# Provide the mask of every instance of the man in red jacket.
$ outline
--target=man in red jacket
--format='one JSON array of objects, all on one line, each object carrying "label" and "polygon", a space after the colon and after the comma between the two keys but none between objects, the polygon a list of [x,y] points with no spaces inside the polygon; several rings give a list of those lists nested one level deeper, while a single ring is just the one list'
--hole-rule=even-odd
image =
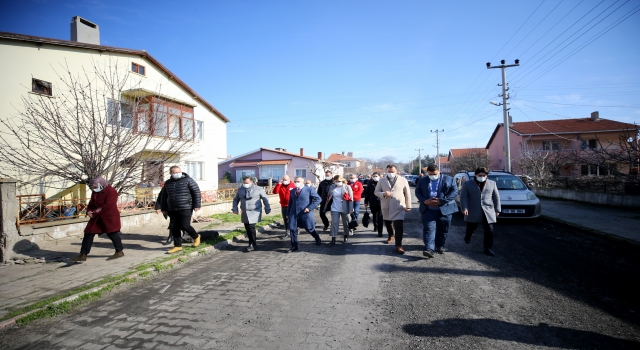
[{"label": "man in red jacket", "polygon": [[364,188],[362,182],[358,181],[358,177],[354,174],[350,174],[349,184],[353,191],[353,207],[354,209],[351,215],[352,219],[357,221],[359,217],[360,202],[361,200]]},{"label": "man in red jacket", "polygon": [[276,185],[273,189],[273,194],[278,194],[281,207],[282,216],[284,221],[285,229],[285,234],[284,238],[286,239],[289,235],[288,225],[289,221],[287,217],[287,213],[290,195],[290,191],[296,188],[294,184],[290,180],[289,175],[284,175],[280,181]]}]

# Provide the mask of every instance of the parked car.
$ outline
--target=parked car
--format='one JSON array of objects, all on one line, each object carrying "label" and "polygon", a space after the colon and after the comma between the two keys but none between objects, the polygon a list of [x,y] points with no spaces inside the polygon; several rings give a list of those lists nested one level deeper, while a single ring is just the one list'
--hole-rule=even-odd
[{"label": "parked car", "polygon": [[[488,175],[489,179],[495,181],[497,185],[500,197],[502,212],[498,218],[538,218],[541,214],[541,205],[540,201],[532,191],[516,176],[508,172],[500,171],[490,171]],[[475,176],[474,172],[468,172],[464,171],[453,176],[460,190],[463,183]],[[455,201],[460,209],[460,191]]]},{"label": "parked car", "polygon": [[407,179],[409,185],[412,186],[416,186],[416,182],[418,178],[418,176],[416,175],[408,175],[404,177]]}]

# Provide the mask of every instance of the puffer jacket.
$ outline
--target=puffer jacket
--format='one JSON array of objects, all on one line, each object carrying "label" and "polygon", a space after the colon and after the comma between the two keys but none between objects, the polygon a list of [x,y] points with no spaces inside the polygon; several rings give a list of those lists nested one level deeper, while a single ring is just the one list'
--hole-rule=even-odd
[{"label": "puffer jacket", "polygon": [[317,192],[318,194],[321,198],[322,202],[321,201],[322,204],[326,203],[328,194],[329,194],[329,189],[333,184],[333,180],[326,180],[321,181],[319,184]]},{"label": "puffer jacket", "polygon": [[198,184],[187,174],[183,172],[181,178],[177,180],[171,178],[165,181],[164,188],[160,194],[161,211],[191,210],[201,207],[201,193]]},{"label": "puffer jacket", "polygon": [[370,180],[367,185],[365,189],[363,197],[364,197],[365,201],[364,200],[365,205],[368,205],[373,208],[379,208],[381,207],[381,203],[380,198],[375,195],[375,188],[377,185],[377,181],[371,180]]}]

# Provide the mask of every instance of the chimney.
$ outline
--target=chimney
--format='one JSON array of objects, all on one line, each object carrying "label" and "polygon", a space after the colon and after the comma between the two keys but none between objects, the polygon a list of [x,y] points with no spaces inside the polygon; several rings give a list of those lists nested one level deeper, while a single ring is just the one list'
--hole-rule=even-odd
[{"label": "chimney", "polygon": [[100,45],[100,38],[99,27],[98,25],[78,16],[72,17],[71,28],[71,41],[86,43],[91,44]]},{"label": "chimney", "polygon": [[348,152],[347,155],[349,157],[353,157],[353,152]]},{"label": "chimney", "polygon": [[300,156],[304,156],[304,148],[300,148]]},{"label": "chimney", "polygon": [[341,152],[344,157],[345,152],[343,151]]},{"label": "chimney", "polygon": [[287,152],[287,149],[282,148],[281,150],[284,152]]},{"label": "chimney", "polygon": [[323,159],[323,153],[322,152],[318,152],[318,154],[317,158],[319,159]]},{"label": "chimney", "polygon": [[282,148],[275,148],[276,151],[282,151]]},{"label": "chimney", "polygon": [[599,112],[597,111],[595,111],[591,113],[591,119],[592,121],[596,121],[599,120]]}]

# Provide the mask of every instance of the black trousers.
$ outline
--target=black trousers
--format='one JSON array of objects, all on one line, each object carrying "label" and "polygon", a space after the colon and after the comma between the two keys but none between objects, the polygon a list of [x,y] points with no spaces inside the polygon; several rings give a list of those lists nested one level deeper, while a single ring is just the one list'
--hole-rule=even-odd
[{"label": "black trousers", "polygon": [[289,227],[288,210],[288,206],[281,206],[281,212],[283,219],[285,228],[285,232],[287,232],[289,231]]},{"label": "black trousers", "polygon": [[[327,202],[321,202],[320,205],[320,212],[319,214],[322,222],[325,227],[329,227],[329,220],[326,215],[327,211],[326,213],[323,209],[326,203]],[[330,212],[329,210],[328,212]]]},{"label": "black trousers", "polygon": [[255,223],[253,224],[244,223],[245,231],[246,229],[248,240],[249,238],[249,243],[253,245],[256,245],[256,225]]},{"label": "black trousers", "polygon": [[377,230],[378,234],[382,234],[384,224],[382,223],[384,222],[381,210],[381,207],[370,207],[371,211],[372,221],[374,225]]},{"label": "black trousers", "polygon": [[176,210],[174,211],[168,211],[168,215],[170,218],[172,225],[170,229],[171,234],[174,239],[174,246],[178,247],[182,247],[182,230],[189,234],[189,236],[194,239],[198,237],[198,235],[194,228],[191,225],[192,210]]},{"label": "black trousers", "polygon": [[390,238],[395,235],[395,245],[398,247],[402,246],[403,232],[403,220],[393,220],[395,221],[388,220],[384,220],[385,225]]},{"label": "black trousers", "polygon": [[[89,255],[96,234],[84,234],[82,242],[80,254]],[[119,252],[123,250],[123,245],[121,240],[120,231],[111,233],[107,233],[107,237],[111,240],[115,248],[116,252]]]},{"label": "black trousers", "polygon": [[[493,224],[489,224],[487,220],[486,215],[482,215],[483,219],[482,223],[484,232],[484,249],[492,249],[493,245]],[[480,223],[474,223],[468,222],[467,224],[465,237],[470,239],[472,235],[477,228]]]}]

